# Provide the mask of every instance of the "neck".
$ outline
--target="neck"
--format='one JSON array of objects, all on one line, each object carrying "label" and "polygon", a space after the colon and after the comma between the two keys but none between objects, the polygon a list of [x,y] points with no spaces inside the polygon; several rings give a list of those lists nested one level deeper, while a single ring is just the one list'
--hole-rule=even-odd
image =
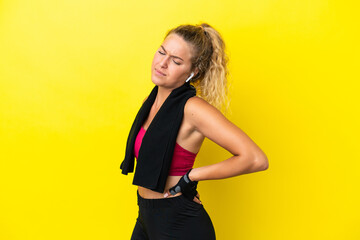
[{"label": "neck", "polygon": [[165,101],[167,97],[171,94],[172,90],[173,90],[181,86],[182,85],[172,88],[167,88],[159,86],[158,85],[158,90],[156,98],[155,98],[153,106],[157,109],[159,109]]},{"label": "neck", "polygon": [[162,105],[168,96],[170,95],[171,91],[171,90],[164,88],[159,86],[158,89],[157,95],[154,101],[153,107],[156,107],[154,108],[159,109]]}]

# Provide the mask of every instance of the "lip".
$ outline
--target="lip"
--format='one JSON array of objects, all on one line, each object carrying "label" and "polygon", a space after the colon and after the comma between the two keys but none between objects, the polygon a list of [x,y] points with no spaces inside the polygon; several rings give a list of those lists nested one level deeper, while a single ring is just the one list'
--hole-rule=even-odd
[{"label": "lip", "polygon": [[164,76],[167,76],[165,74],[159,71],[155,68],[155,71],[160,74]]}]

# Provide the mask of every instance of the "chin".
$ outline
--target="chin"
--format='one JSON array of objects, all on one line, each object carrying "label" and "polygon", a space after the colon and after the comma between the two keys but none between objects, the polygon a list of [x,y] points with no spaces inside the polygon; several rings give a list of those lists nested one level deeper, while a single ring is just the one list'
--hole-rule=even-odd
[{"label": "chin", "polygon": [[154,84],[159,86],[160,84],[161,86],[161,81],[156,77],[152,76],[151,79]]}]

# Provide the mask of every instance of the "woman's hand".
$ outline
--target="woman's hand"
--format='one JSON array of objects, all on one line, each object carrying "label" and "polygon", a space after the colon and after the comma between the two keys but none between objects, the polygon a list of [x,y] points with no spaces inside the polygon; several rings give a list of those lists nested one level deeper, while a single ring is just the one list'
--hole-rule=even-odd
[{"label": "woman's hand", "polygon": [[[194,201],[199,204],[203,204],[202,203],[200,200],[200,196],[198,192],[196,196],[194,196],[193,201]],[[170,192],[168,191],[166,191],[165,195],[164,195],[166,199],[170,194]]]},{"label": "woman's hand", "polygon": [[180,192],[187,198],[192,201],[192,200],[200,204],[202,204],[199,198],[199,194],[196,189],[197,187],[198,181],[193,181],[189,178],[189,174],[192,169],[190,169],[186,174],[181,177],[177,184],[169,189],[164,195],[165,199],[169,194],[174,195],[175,195]]},{"label": "woman's hand", "polygon": [[197,195],[194,197],[193,201],[198,202],[196,203],[202,204],[201,200],[200,202],[200,196],[198,192]]}]

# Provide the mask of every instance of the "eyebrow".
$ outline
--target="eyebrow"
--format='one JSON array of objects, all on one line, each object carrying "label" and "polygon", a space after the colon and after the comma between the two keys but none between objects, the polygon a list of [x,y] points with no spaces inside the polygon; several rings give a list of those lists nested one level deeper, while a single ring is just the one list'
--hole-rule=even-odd
[{"label": "eyebrow", "polygon": [[[177,56],[173,55],[171,55],[172,57],[182,59],[180,60],[185,61],[183,59]],[[163,46],[162,44],[161,46],[165,52],[167,52]]]}]

